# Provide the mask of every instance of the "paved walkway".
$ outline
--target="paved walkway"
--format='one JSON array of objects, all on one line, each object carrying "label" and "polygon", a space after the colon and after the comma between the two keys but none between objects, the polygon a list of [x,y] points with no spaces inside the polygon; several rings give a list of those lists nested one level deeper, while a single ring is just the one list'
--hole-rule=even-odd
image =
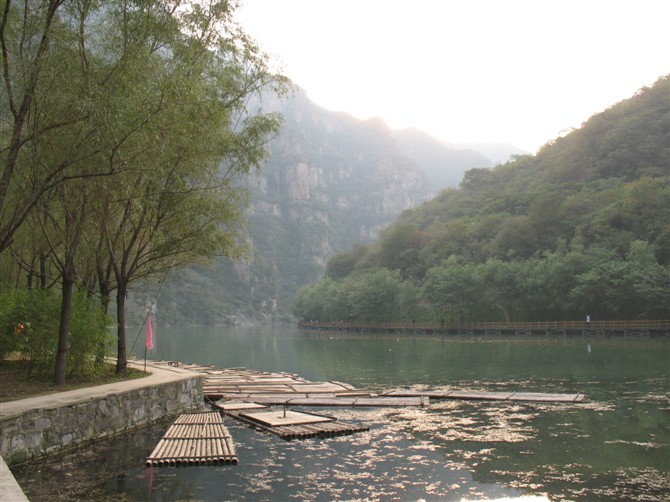
[{"label": "paved walkway", "polygon": [[[164,365],[160,365],[147,361],[147,372],[151,372],[150,376],[92,387],[84,388],[13,401],[0,403],[0,419],[21,414],[34,409],[51,409],[66,406],[112,394],[123,393],[127,391],[190,378],[203,374],[181,368]],[[144,371],[144,361],[129,361],[128,366]]]},{"label": "paved walkway", "polygon": [[[132,380],[123,381],[98,386],[79,389],[19,400],[0,403],[0,419],[22,414],[28,411],[36,409],[49,409],[67,406],[112,394],[118,394],[132,390],[185,379],[189,379],[196,375],[202,376],[202,373],[194,372],[184,368],[155,364],[147,360],[146,370],[151,373],[149,376]],[[12,474],[5,461],[0,456],[0,502],[24,502],[28,500]],[[144,370],[144,361],[129,361],[128,365],[136,369]]]}]

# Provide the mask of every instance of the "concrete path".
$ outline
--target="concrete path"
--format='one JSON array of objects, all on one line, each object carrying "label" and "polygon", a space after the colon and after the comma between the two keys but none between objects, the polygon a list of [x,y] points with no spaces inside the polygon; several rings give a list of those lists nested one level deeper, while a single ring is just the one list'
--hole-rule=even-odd
[{"label": "concrete path", "polygon": [[[147,361],[147,372],[151,372],[150,376],[92,387],[84,388],[13,401],[0,403],[0,419],[21,414],[27,411],[37,409],[51,409],[65,406],[112,394],[123,393],[130,390],[153,386],[159,384],[189,379],[196,375],[202,376],[202,374],[181,368],[157,364]],[[140,370],[144,370],[144,361],[129,361],[128,366]]]},{"label": "concrete path", "polygon": [[[70,405],[107,395],[123,393],[128,391],[170,382],[189,379],[196,375],[202,376],[204,374],[177,367],[160,365],[147,361],[146,370],[152,374],[145,377],[103,385],[50,394],[24,399],[0,403],[0,419],[22,414],[28,411],[36,409],[51,409]],[[28,500],[4,460],[0,456],[0,502],[24,502]],[[128,366],[135,369],[144,370],[144,361],[128,361]]]},{"label": "concrete path", "polygon": [[0,500],[3,502],[27,502],[28,500],[2,457],[0,457]]}]

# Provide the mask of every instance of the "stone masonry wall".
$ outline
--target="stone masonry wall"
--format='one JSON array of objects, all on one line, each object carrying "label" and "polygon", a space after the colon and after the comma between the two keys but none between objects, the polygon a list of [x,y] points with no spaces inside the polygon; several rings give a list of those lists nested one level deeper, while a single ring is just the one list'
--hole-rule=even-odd
[{"label": "stone masonry wall", "polygon": [[36,409],[20,415],[0,419],[0,455],[10,465],[55,452],[67,448],[78,446],[96,439],[110,436],[157,421],[167,416],[200,409],[205,405],[202,387],[202,377],[195,376],[190,378],[119,393],[60,407]]}]

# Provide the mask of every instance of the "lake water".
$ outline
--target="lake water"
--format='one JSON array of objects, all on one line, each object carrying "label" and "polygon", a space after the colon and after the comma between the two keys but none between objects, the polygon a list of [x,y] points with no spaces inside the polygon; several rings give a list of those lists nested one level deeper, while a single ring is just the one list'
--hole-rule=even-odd
[{"label": "lake water", "polygon": [[401,387],[431,389],[585,393],[589,401],[581,404],[550,404],[433,400],[428,408],[323,408],[318,411],[369,427],[370,431],[335,438],[286,441],[225,419],[238,449],[238,465],[146,469],[144,461],[170,423],[160,423],[95,447],[13,471],[32,501],[48,499],[58,489],[62,500],[90,499],[107,500],[201,501],[380,500],[384,501],[483,500],[537,496],[540,500],[627,501],[670,501],[670,340],[566,337],[443,337],[308,333],[292,328],[157,328],[150,358],[218,366],[292,372],[313,381],[337,380],[371,391]]}]

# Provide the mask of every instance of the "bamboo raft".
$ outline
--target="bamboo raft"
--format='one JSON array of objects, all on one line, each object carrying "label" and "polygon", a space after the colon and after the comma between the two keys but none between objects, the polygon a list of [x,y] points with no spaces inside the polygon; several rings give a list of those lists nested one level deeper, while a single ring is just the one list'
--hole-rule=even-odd
[{"label": "bamboo raft", "polygon": [[220,412],[184,413],[170,426],[146,461],[146,466],[177,466],[228,463],[237,463],[238,459],[236,455],[234,443],[223,422]]},{"label": "bamboo raft", "polygon": [[234,401],[254,402],[265,405],[323,406],[393,406],[397,407],[418,406],[428,406],[429,398],[420,396],[386,396],[358,389],[348,384],[336,381],[322,382],[312,382],[293,374],[260,372],[242,369],[233,370],[215,370],[205,371],[206,376],[203,382],[203,391],[206,398],[211,401],[222,399]]},{"label": "bamboo raft", "polygon": [[285,440],[341,436],[369,430],[369,427],[356,425],[341,421],[333,417],[304,412],[299,412],[291,410],[275,411],[264,411],[268,409],[255,403],[228,402],[223,400],[213,404],[227,415],[260,430],[280,437]]},{"label": "bamboo raft", "polygon": [[577,393],[501,392],[461,390],[446,391],[408,390],[394,390],[378,393],[358,389],[348,384],[336,381],[322,382],[312,382],[291,373],[264,372],[238,368],[221,369],[187,364],[184,368],[204,373],[203,390],[206,399],[211,402],[221,400],[253,402],[265,405],[318,406],[326,407],[337,406],[378,406],[382,407],[393,406],[401,407],[428,406],[431,399],[446,399],[569,403],[581,403],[587,398],[583,393]]}]

